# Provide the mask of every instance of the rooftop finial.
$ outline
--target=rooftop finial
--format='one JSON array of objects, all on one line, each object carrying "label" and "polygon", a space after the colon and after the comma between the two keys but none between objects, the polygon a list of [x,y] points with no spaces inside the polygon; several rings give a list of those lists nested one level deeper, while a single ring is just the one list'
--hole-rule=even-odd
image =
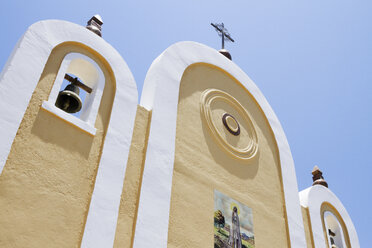
[{"label": "rooftop finial", "polygon": [[234,42],[234,41],[230,36],[227,29],[224,27],[224,23],[219,24],[217,23],[211,23],[211,24],[216,30],[218,34],[222,39],[222,49],[218,51],[231,60],[232,58],[230,53],[224,48],[224,44],[225,40],[228,41]]},{"label": "rooftop finial", "polygon": [[324,186],[328,188],[328,185],[326,181],[325,181],[323,176],[322,175],[322,171],[317,167],[319,166],[314,166],[313,170],[312,171],[312,176],[313,174],[312,180],[313,178],[313,184],[312,184],[313,186],[319,184],[317,185],[321,185]]},{"label": "rooftop finial", "polygon": [[102,37],[102,33],[101,32],[102,28],[100,27],[104,24],[103,23],[102,19],[100,15],[96,14],[87,22],[87,24],[86,28],[93,32],[99,36]]}]

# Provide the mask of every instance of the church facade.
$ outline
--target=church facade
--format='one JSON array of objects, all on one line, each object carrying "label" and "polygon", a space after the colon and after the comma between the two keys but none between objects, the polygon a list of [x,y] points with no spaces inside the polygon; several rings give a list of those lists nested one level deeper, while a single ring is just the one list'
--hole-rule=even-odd
[{"label": "church facade", "polygon": [[251,79],[232,61],[214,49],[195,42],[182,42],[172,45],[156,58],[148,70],[139,104],[136,84],[130,70],[121,55],[100,36],[101,18],[96,16],[90,20],[88,28],[64,21],[54,20],[41,21],[30,26],[18,43],[0,75],[0,126],[0,247],[122,247],[129,248],[158,247],[242,248],[263,247],[359,247],[358,236],[351,219],[340,200],[327,186],[318,168],[314,168],[314,185],[299,193],[296,179],[295,168],[288,142],[278,119],[266,99]]}]

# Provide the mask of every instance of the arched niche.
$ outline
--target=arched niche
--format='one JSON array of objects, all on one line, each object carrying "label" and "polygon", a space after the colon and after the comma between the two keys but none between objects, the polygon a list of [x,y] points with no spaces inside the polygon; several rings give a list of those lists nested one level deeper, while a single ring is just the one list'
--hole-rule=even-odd
[{"label": "arched niche", "polygon": [[[328,232],[329,226],[339,230],[340,238],[341,240],[341,236],[346,247],[360,247],[358,237],[353,223],[346,209],[336,195],[328,188],[320,185],[315,185],[304,190],[299,193],[301,205],[308,211],[310,223],[309,227],[314,243],[315,248],[325,248],[330,247],[330,237]],[[329,221],[327,223],[327,216]],[[338,224],[340,228],[337,228]]]},{"label": "arched niche", "polygon": [[[43,102],[42,107],[63,119],[91,134],[95,136],[96,130],[94,126],[103,91],[105,84],[105,77],[101,69],[96,62],[84,54],[78,53],[69,53],[64,57],[59,70],[58,71],[57,76],[50,94],[48,100]],[[90,94],[80,89],[80,95],[84,96],[81,110],[79,111],[79,115],[76,115],[67,113],[56,106],[56,102],[59,92],[64,90],[66,83],[63,85],[65,74],[76,76],[87,86],[93,91]]]},{"label": "arched niche", "polygon": [[334,248],[343,248],[350,247],[350,243],[348,231],[343,220],[337,210],[331,205],[327,201],[321,205],[321,211],[323,219],[323,227],[326,239],[329,247]]}]

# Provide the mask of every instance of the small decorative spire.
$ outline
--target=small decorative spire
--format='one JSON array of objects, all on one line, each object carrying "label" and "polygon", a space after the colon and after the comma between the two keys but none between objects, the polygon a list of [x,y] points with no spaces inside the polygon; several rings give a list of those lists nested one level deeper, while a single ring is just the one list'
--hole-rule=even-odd
[{"label": "small decorative spire", "polygon": [[315,185],[320,185],[324,186],[328,188],[328,185],[326,181],[325,181],[323,176],[322,175],[322,171],[317,167],[319,166],[314,166],[313,170],[312,171],[312,176],[313,174],[312,180],[313,178],[313,185],[312,183],[313,187]]},{"label": "small decorative spire", "polygon": [[87,22],[87,24],[86,28],[93,32],[99,36],[102,37],[102,33],[101,32],[103,23],[102,19],[100,15],[96,14]]}]

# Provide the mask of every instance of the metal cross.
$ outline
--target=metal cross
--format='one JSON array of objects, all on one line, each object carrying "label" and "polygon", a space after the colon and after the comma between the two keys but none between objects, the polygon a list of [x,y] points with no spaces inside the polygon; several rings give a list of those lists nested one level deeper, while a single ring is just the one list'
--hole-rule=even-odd
[{"label": "metal cross", "polygon": [[224,43],[225,39],[227,41],[235,42],[234,41],[230,36],[227,29],[224,27],[224,23],[219,24],[217,23],[211,23],[211,24],[216,30],[219,36],[222,37],[222,49],[224,49]]}]

